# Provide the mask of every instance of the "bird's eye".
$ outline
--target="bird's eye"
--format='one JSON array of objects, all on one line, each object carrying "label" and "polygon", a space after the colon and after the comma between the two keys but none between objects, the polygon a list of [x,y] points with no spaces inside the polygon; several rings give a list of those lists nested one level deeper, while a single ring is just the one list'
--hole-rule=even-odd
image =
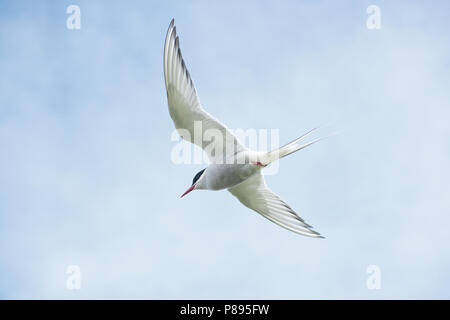
[{"label": "bird's eye", "polygon": [[192,185],[194,185],[201,176],[205,170],[206,168],[202,170],[196,174],[193,180]]}]

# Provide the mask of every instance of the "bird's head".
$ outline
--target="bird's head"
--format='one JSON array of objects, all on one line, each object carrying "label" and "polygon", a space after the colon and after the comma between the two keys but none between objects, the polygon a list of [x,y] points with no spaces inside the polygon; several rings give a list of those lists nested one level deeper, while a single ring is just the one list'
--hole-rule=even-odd
[{"label": "bird's head", "polygon": [[199,183],[200,183],[204,173],[206,169],[206,168],[200,171],[194,176],[192,184],[181,196],[182,197],[183,197],[192,191],[199,188]]}]

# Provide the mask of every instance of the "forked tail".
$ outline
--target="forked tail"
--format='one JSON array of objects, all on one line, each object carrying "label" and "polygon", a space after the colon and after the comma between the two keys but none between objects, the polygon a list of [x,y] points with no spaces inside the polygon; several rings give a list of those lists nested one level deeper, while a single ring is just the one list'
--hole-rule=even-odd
[{"label": "forked tail", "polygon": [[299,142],[314,131],[318,129],[318,127],[316,127],[307,132],[298,138],[279,148],[275,150],[260,155],[260,161],[264,167],[265,166],[290,154],[305,148],[327,137],[325,137],[316,139],[304,144],[300,144]]}]

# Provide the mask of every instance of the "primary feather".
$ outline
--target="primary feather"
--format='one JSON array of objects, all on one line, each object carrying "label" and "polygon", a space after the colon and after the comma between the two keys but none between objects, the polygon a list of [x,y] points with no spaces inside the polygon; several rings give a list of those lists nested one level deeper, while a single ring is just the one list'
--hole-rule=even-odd
[{"label": "primary feather", "polygon": [[[209,159],[214,163],[226,163],[226,158],[234,156],[237,153],[247,150],[229,130],[227,127],[204,110],[198,97],[196,89],[182,57],[179,41],[173,19],[167,32],[164,49],[164,71],[166,88],[170,115],[181,137],[186,140],[199,146],[207,152]],[[204,139],[204,134],[209,131],[210,135],[215,136],[220,135],[223,141],[217,141]],[[200,130],[194,131],[195,122],[199,125]],[[207,147],[214,144],[215,148]],[[197,133],[200,137],[194,135]]]}]

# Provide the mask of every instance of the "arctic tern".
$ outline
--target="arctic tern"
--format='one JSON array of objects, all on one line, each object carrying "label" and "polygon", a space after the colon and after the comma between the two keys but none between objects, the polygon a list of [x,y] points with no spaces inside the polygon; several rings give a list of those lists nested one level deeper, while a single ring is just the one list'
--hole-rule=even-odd
[{"label": "arctic tern", "polygon": [[[311,237],[324,238],[301,218],[294,210],[267,187],[262,172],[264,167],[281,158],[306,147],[320,140],[316,139],[308,143],[300,144],[300,140],[310,134],[314,129],[276,150],[269,152],[258,152],[250,150],[240,143],[227,127],[204,110],[200,102],[194,85],[181,54],[179,40],[173,18],[166,34],[164,50],[164,74],[170,115],[180,136],[184,139],[201,147],[207,154],[211,164],[196,174],[191,185],[181,197],[194,190],[219,190],[226,189],[244,205],[260,214],[269,220],[295,233]],[[216,138],[212,148],[210,139],[194,139],[196,125],[200,125],[203,132],[212,131],[215,137],[220,136],[222,140]]]}]

